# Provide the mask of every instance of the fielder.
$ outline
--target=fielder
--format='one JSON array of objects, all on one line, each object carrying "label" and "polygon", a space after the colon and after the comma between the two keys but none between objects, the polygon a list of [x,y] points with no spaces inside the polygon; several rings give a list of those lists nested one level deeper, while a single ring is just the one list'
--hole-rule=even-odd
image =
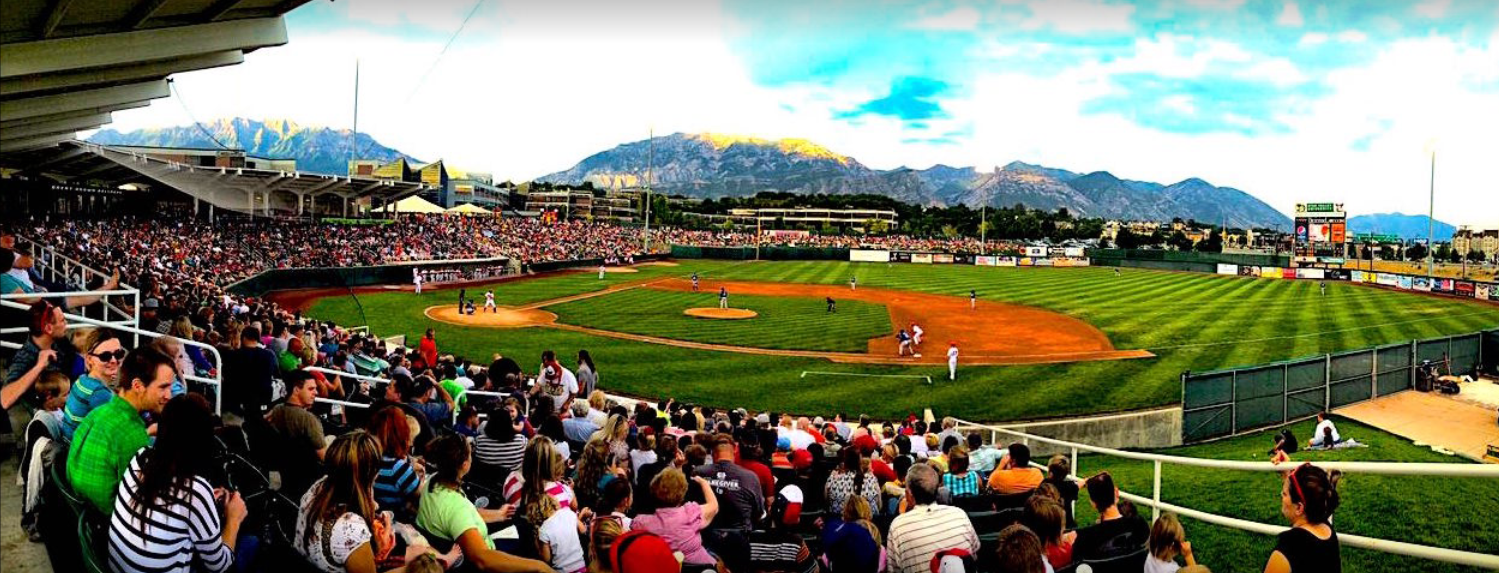
[{"label": "fielder", "polygon": [[719,309],[728,309],[728,295],[726,287],[721,286],[719,293]]},{"label": "fielder", "polygon": [[691,277],[692,289],[690,289],[694,292],[699,291],[699,279],[698,272],[694,271]]},{"label": "fielder", "polygon": [[422,294],[422,287],[424,280],[423,276],[418,269],[413,268],[413,281],[415,290],[415,294]]},{"label": "fielder", "polygon": [[491,290],[485,292],[485,312],[497,312],[497,309],[494,298],[494,294]]},{"label": "fielder", "polygon": [[1320,281],[1319,285],[1322,297],[1325,296],[1327,291],[1327,283],[1324,281]]},{"label": "fielder", "polygon": [[920,346],[922,342],[924,331],[918,324],[913,322],[910,326],[912,332],[913,346]]},{"label": "fielder", "polygon": [[1113,269],[1114,276],[1117,277],[1121,276],[1121,274],[1120,269],[1117,267]]},{"label": "fielder", "polygon": [[850,280],[850,284],[851,290],[856,290],[857,282],[857,278],[855,277],[851,277]]},{"label": "fielder", "polygon": [[976,303],[977,295],[975,289],[970,289],[970,309],[972,310],[976,309]]},{"label": "fielder", "polygon": [[948,360],[949,378],[951,380],[955,380],[956,367],[958,362],[959,350],[956,341],[950,343],[950,347],[947,353]]},{"label": "fielder", "polygon": [[836,313],[836,304],[835,300],[830,297],[826,297],[827,313]]},{"label": "fielder", "polygon": [[602,281],[605,277],[606,271],[606,267],[601,264],[598,270],[598,279]]},{"label": "fielder", "polygon": [[458,297],[458,305],[460,314],[464,313],[463,312],[466,295],[466,289],[461,288]]},{"label": "fielder", "polygon": [[901,329],[897,334],[898,348],[898,356],[905,356],[908,350],[912,351],[913,355],[918,356],[911,347],[911,338],[905,329]]}]

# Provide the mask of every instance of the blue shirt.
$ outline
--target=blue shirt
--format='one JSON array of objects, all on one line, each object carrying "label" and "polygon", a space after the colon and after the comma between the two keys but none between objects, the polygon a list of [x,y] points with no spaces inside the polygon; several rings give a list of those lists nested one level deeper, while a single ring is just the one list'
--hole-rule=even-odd
[{"label": "blue shirt", "polygon": [[580,442],[587,442],[593,434],[601,428],[584,418],[573,418],[563,419],[562,425],[565,437],[569,440]]},{"label": "blue shirt", "polygon": [[86,374],[79,377],[77,382],[73,384],[69,392],[60,426],[61,436],[65,441],[71,441],[74,433],[87,415],[95,409],[108,403],[113,396],[111,389],[101,381]]},{"label": "blue shirt", "polygon": [[420,481],[412,467],[407,460],[383,457],[380,462],[380,468],[374,484],[374,497],[382,509],[395,511],[400,509],[407,499],[411,498],[419,487]]}]

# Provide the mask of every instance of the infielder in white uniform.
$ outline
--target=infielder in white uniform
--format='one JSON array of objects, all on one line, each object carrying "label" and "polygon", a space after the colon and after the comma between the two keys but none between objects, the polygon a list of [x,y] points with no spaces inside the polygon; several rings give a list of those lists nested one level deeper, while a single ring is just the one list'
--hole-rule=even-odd
[{"label": "infielder in white uniform", "polygon": [[485,312],[497,312],[497,310],[492,290],[485,292]]},{"label": "infielder in white uniform", "polygon": [[850,284],[851,290],[856,290],[857,284],[857,280],[856,276],[850,278]]},{"label": "infielder in white uniform", "polygon": [[415,294],[422,294],[422,287],[424,280],[422,275],[418,269],[413,268],[413,281],[415,289]]},{"label": "infielder in white uniform", "polygon": [[949,378],[951,380],[955,380],[956,368],[959,354],[959,350],[956,342],[951,342],[950,347],[947,354],[948,358]]},{"label": "infielder in white uniform", "polygon": [[913,345],[920,346],[922,342],[924,331],[918,324],[913,322],[911,323],[912,339]]},{"label": "infielder in white uniform", "polygon": [[605,277],[606,269],[604,265],[600,265],[598,272],[598,279],[602,281]]}]

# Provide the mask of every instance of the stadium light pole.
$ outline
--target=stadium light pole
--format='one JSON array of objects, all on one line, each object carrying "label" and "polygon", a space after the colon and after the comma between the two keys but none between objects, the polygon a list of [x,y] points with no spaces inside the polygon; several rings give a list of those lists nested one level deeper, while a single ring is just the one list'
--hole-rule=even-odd
[{"label": "stadium light pole", "polygon": [[653,132],[653,127],[648,132],[648,164],[645,194],[645,235],[644,240],[647,254],[651,253],[650,252],[651,245],[649,232],[651,199],[650,195],[653,166],[653,147],[654,143]]},{"label": "stadium light pole", "polygon": [[1429,144],[1431,157],[1430,168],[1429,197],[1428,230],[1427,256],[1428,266],[1428,280],[1434,275],[1434,174],[1436,158],[1436,149],[1434,143]]}]

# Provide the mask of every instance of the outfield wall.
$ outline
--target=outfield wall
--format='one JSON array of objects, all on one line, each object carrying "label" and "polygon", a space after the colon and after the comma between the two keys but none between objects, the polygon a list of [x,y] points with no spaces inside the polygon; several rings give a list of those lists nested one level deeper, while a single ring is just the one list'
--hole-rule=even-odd
[{"label": "outfield wall", "polygon": [[1417,367],[1427,361],[1437,363],[1448,359],[1450,372],[1456,375],[1471,375],[1481,370],[1492,371],[1499,366],[1499,329],[1467,334],[1386,345],[1268,364],[1199,373],[1185,372],[1182,376],[1182,443],[1192,443],[1227,437],[1262,428],[1281,425],[1313,416],[1318,413],[1410,389],[1415,385]]}]

